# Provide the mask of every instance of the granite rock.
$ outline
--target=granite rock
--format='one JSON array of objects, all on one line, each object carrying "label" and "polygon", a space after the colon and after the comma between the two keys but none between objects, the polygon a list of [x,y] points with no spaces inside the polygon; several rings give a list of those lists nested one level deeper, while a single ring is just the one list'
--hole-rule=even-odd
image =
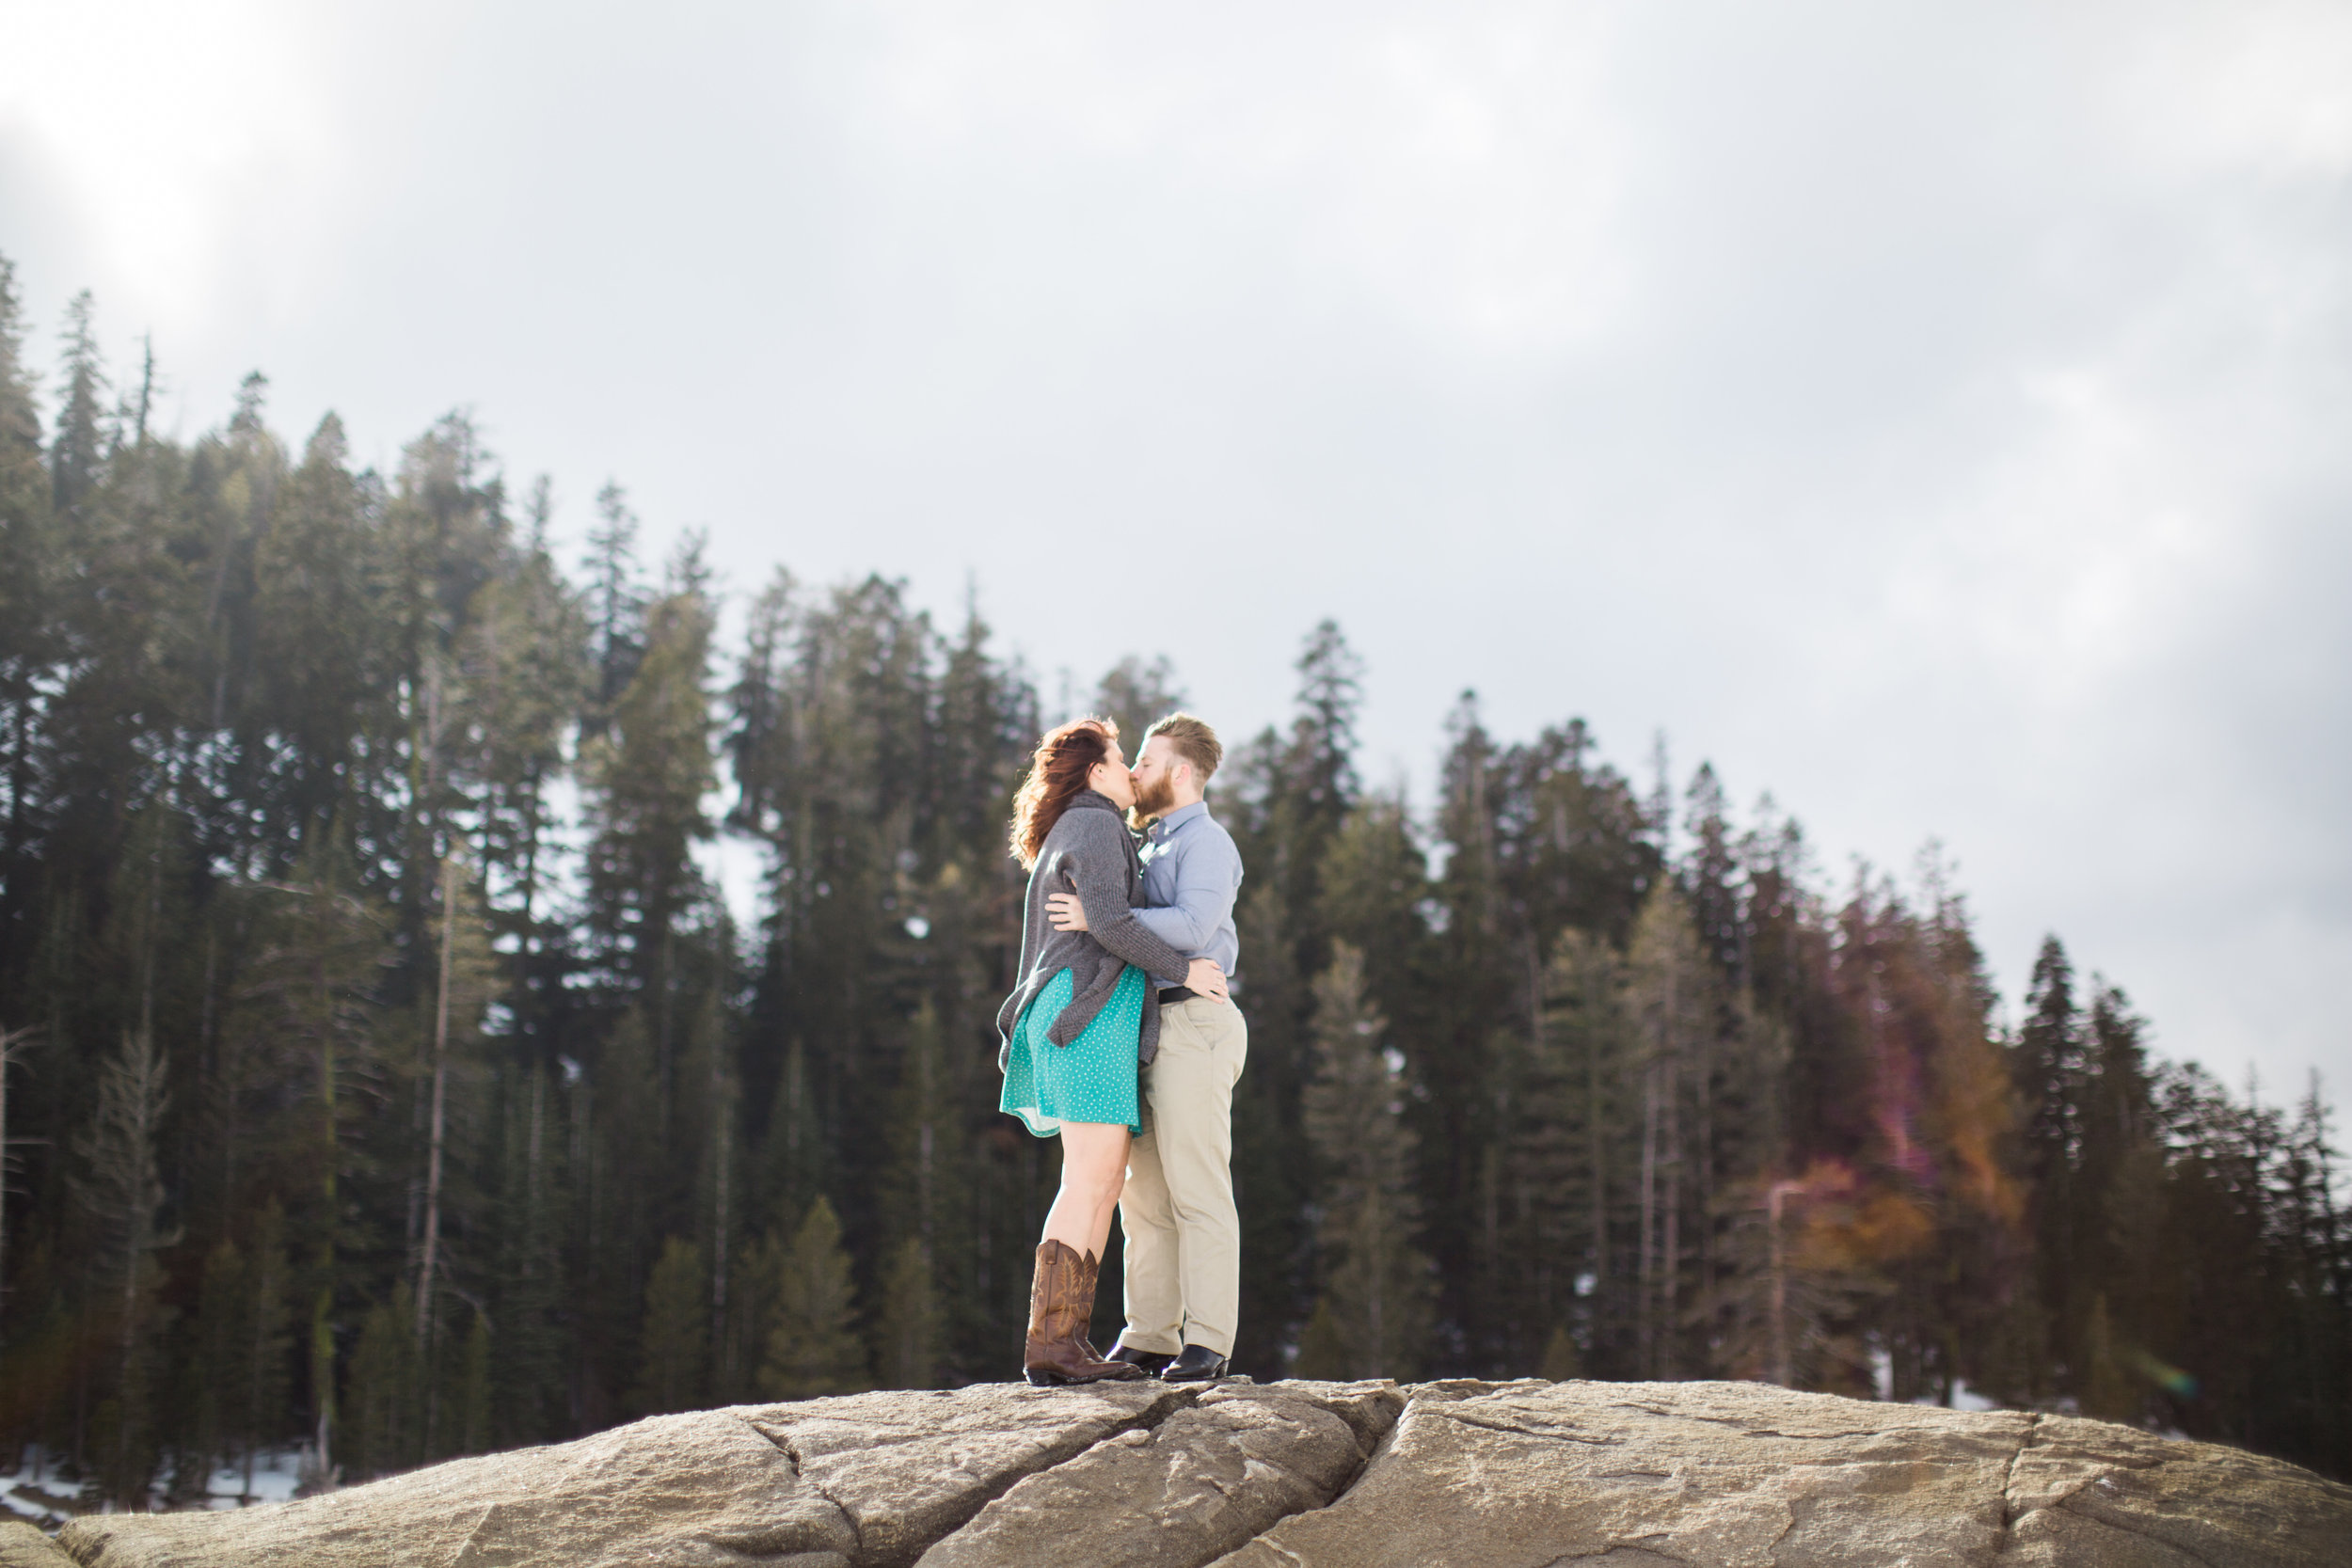
[{"label": "granite rock", "polygon": [[0,1527],[0,1568],[477,1568],[519,1564],[922,1568],[2318,1568],[2352,1564],[2352,1489],[2274,1460],[2074,1417],[1873,1403],[1746,1384],[1247,1383],[1204,1387],[1144,1382],[1053,1390],[1001,1384],[948,1392],[882,1393],[656,1418],[569,1444],[463,1460],[298,1502],[224,1513],[87,1516],[69,1523],[54,1545],[30,1529]]},{"label": "granite rock", "polygon": [[993,1384],[952,1392],[882,1393],[654,1418],[572,1443],[457,1461],[294,1503],[220,1513],[90,1515],[66,1525],[58,1543],[82,1568],[361,1568],[391,1563],[474,1568],[559,1562],[577,1568],[649,1564],[701,1568],[756,1563],[789,1568],[898,1568],[1029,1472],[1055,1465],[1125,1429],[1155,1422],[1190,1395],[1154,1383],[1074,1390]]},{"label": "granite rock", "polygon": [[1128,1568],[1195,1568],[1244,1544],[1285,1516],[1328,1504],[1351,1481],[1404,1404],[1393,1384],[1325,1385],[1283,1383],[1263,1386],[1243,1384],[1217,1387],[1153,1429],[1138,1428],[1107,1439],[1065,1464],[1030,1475],[923,1555],[920,1568],[1089,1568],[1110,1562]]},{"label": "granite rock", "polygon": [[19,1520],[0,1521],[0,1568],[73,1568],[72,1560],[38,1528]]},{"label": "granite rock", "polygon": [[1597,1568],[1986,1568],[2008,1563],[2092,1568],[2188,1563],[2312,1568],[2352,1561],[2352,1490],[2271,1459],[2158,1438],[2097,1421],[1867,1402],[1747,1384],[1529,1383],[1422,1385],[1361,1479],[1331,1507],[1291,1516],[1222,1560],[1219,1568],[1549,1568],[1569,1560]]}]

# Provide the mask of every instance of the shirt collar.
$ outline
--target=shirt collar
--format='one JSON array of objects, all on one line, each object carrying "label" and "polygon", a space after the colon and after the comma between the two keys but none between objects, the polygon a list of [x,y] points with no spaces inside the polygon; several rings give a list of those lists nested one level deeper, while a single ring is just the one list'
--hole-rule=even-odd
[{"label": "shirt collar", "polygon": [[1156,843],[1178,827],[1207,813],[1205,799],[1179,808],[1155,821],[1149,830],[1149,836]]}]

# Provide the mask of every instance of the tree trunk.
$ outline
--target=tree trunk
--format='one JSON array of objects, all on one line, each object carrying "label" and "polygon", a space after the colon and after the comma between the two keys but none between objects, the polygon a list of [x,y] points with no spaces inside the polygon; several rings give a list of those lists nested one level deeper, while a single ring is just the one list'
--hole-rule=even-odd
[{"label": "tree trunk", "polygon": [[29,1034],[29,1030],[8,1031],[0,1028],[0,1346],[5,1346],[7,1291],[7,1206],[5,1201],[8,1141],[8,1070],[14,1059],[15,1052]]},{"label": "tree trunk", "polygon": [[334,1045],[334,1006],[322,956],[316,969],[320,1008],[319,1056],[323,1134],[323,1231],[320,1244],[318,1293],[314,1299],[311,1328],[311,1376],[318,1478],[322,1484],[331,1483],[334,1472],[331,1457],[331,1437],[334,1416],[334,1344],[332,1328],[336,1241],[338,1138],[337,1066]]},{"label": "tree trunk", "polygon": [[733,1372],[725,1331],[726,1323],[732,1118],[723,1094],[715,1094],[716,1133],[712,1259],[710,1346],[712,1377],[723,1398],[733,1392]]},{"label": "tree trunk", "polygon": [[432,1376],[433,1290],[438,1240],[446,1117],[447,1055],[457,894],[455,857],[448,856],[442,862],[443,927],[433,1048],[434,1054],[424,1196],[424,1215],[416,1302],[416,1337],[426,1393],[424,1444],[427,1458],[432,1456],[438,1380]]},{"label": "tree trunk", "polygon": [[1637,1325],[1642,1377],[1654,1376],[1654,1283],[1655,1185],[1660,1109],[1659,1065],[1653,1060],[1645,1074],[1645,1110],[1640,1196],[1640,1256],[1638,1276],[1640,1307]]},{"label": "tree trunk", "polygon": [[1608,1179],[1604,1109],[1601,1037],[1597,1029],[1587,1027],[1588,1111],[1586,1126],[1590,1161],[1593,1303],[1589,1337],[1591,1352],[1597,1359],[1602,1346],[1601,1320],[1604,1302],[1609,1299],[1610,1252],[1608,1242]]},{"label": "tree trunk", "polygon": [[1667,1081],[1663,1097],[1665,1188],[1662,1206],[1663,1219],[1661,1257],[1661,1319],[1662,1331],[1659,1376],[1670,1380],[1679,1376],[1677,1347],[1680,1180],[1683,1160],[1678,1110],[1679,1073],[1671,1058],[1666,1068]]},{"label": "tree trunk", "polygon": [[1771,1381],[1784,1387],[1793,1386],[1790,1340],[1788,1331],[1786,1255],[1783,1221],[1785,1199],[1794,1185],[1788,1181],[1775,1182],[1770,1189],[1768,1210],[1770,1268],[1771,1272]]}]

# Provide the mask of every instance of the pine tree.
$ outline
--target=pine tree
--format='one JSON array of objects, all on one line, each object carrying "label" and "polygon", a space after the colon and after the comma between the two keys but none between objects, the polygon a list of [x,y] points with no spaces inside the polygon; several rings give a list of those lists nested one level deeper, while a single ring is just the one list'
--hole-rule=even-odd
[{"label": "pine tree", "polygon": [[1321,870],[1321,918],[1332,936],[1379,958],[1366,977],[1384,1012],[1395,1019],[1426,1011],[1425,991],[1438,958],[1426,919],[1418,906],[1427,892],[1427,864],[1404,799],[1396,794],[1365,796],[1350,813],[1326,852]]},{"label": "pine tree", "polygon": [[51,481],[42,460],[40,425],[30,375],[23,361],[23,312],[12,261],[0,254],[0,790],[6,790],[6,811],[0,815],[0,920],[8,930],[22,929],[32,914],[28,850],[40,821],[39,777],[43,705],[38,681],[56,651],[53,576],[60,564],[50,507]]},{"label": "pine tree", "polygon": [[2137,1402],[2122,1396],[2120,1370],[2133,1354],[2145,1353],[2153,1325],[2147,1319],[2164,1207],[2164,1166],[2140,1022],[2119,990],[2102,984],[2095,987],[2087,1022],[2086,1069],[2075,1211],[2070,1227],[2079,1244],[2074,1266],[2102,1305],[2081,1329],[2077,1390],[2086,1401],[2098,1400],[2104,1411],[2137,1413]]},{"label": "pine tree", "polygon": [[[827,1145],[804,1047],[797,1037],[785,1049],[765,1126],[765,1137],[760,1152],[759,1202],[765,1212],[777,1215],[805,1214],[820,1194],[828,1166]],[[754,1362],[760,1356],[764,1337],[755,1335],[751,1343]]]},{"label": "pine tree", "polygon": [[284,1435],[292,1343],[289,1328],[289,1291],[294,1278],[285,1244],[285,1215],[280,1202],[274,1196],[264,1203],[254,1224],[250,1252],[242,1270],[243,1299],[236,1322],[239,1341],[224,1362],[236,1382],[234,1430],[241,1442],[244,1471],[242,1497],[252,1498],[258,1451]]},{"label": "pine tree", "polygon": [[1355,724],[1361,705],[1363,665],[1334,621],[1326,618],[1311,630],[1295,666],[1300,678],[1287,771],[1294,782],[1306,813],[1335,830],[1358,793]]},{"label": "pine tree", "polygon": [[791,1400],[858,1391],[869,1386],[863,1352],[852,1330],[853,1315],[850,1259],[843,1248],[840,1224],[829,1201],[819,1196],[813,1205],[779,1259],[772,1316],[757,1381],[763,1392],[771,1399]]},{"label": "pine tree", "polygon": [[1740,865],[1729,825],[1727,798],[1711,764],[1702,763],[1685,792],[1685,830],[1692,844],[1682,867],[1692,916],[1702,948],[1729,980],[1736,982],[1744,974],[1745,958],[1739,885]]},{"label": "pine tree", "polygon": [[645,594],[636,577],[635,543],[640,521],[627,504],[627,494],[615,481],[609,480],[595,498],[599,523],[588,535],[596,682],[589,716],[589,735],[599,734],[612,704],[634,678],[641,655]]},{"label": "pine tree", "polygon": [[1132,654],[1120,661],[1100,682],[1088,710],[1111,718],[1118,724],[1123,752],[1131,763],[1139,755],[1146,729],[1158,719],[1184,706],[1187,699],[1176,679],[1173,664],[1163,655],[1147,663]]},{"label": "pine tree", "polygon": [[1546,1349],[1537,1375],[1547,1381],[1557,1382],[1575,1380],[1582,1376],[1582,1358],[1576,1341],[1565,1323],[1555,1327]]},{"label": "pine tree", "polygon": [[1638,1160],[1640,1117],[1635,1068],[1638,1047],[1623,1006],[1626,977],[1622,957],[1604,940],[1572,929],[1562,932],[1543,974],[1539,1028],[1526,1051],[1515,1053],[1502,1164],[1516,1202],[1507,1242],[1518,1268],[1511,1273],[1528,1330],[1550,1337],[1522,1346],[1554,1364],[1560,1335],[1568,1335],[1580,1366],[1600,1375],[1629,1373],[1635,1364],[1629,1338],[1635,1301],[1623,1275],[1633,1252],[1621,1232]]},{"label": "pine tree", "polygon": [[1354,1378],[1359,1360],[1327,1296],[1319,1299],[1300,1336],[1292,1373],[1299,1379],[1321,1381],[1345,1381]]},{"label": "pine tree", "polygon": [[1568,1336],[1580,1366],[1602,1369],[1618,1364],[1616,1342],[1627,1315],[1613,1263],[1631,1251],[1617,1245],[1618,1214],[1628,1170],[1628,1064],[1632,1049],[1621,1005],[1626,980],[1621,954],[1581,931],[1564,931],[1541,981],[1537,1028],[1531,1039],[1499,1045],[1499,1302],[1490,1320],[1505,1348],[1505,1369],[1519,1373],[1557,1361],[1561,1336]]},{"label": "pine tree", "polygon": [[877,1363],[881,1370],[881,1386],[896,1388],[927,1388],[936,1386],[941,1351],[940,1312],[934,1289],[932,1264],[919,1237],[908,1237],[892,1257],[884,1279],[879,1322]]},{"label": "pine tree", "polygon": [[242,1330],[249,1292],[245,1258],[230,1239],[223,1237],[206,1257],[195,1330],[197,1354],[186,1366],[189,1381],[190,1428],[174,1481],[174,1491],[188,1498],[201,1499],[213,1475],[229,1454],[240,1401],[245,1345]]},{"label": "pine tree", "polygon": [[422,1369],[420,1363],[409,1293],[396,1290],[389,1302],[377,1302],[367,1312],[351,1359],[344,1401],[343,1447],[354,1474],[363,1478],[381,1476],[412,1466],[424,1457]]},{"label": "pine tree", "polygon": [[562,1259],[558,1252],[568,1188],[564,1176],[562,1102],[549,1071],[531,1063],[509,1074],[500,1192],[498,1290],[493,1307],[500,1329],[501,1353],[492,1365],[492,1447],[505,1447],[554,1438],[564,1431],[564,1323]]},{"label": "pine tree", "polygon": [[472,1316],[460,1360],[455,1404],[454,1452],[465,1455],[486,1451],[491,1446],[491,1433],[494,1429],[492,1406],[492,1342],[488,1317],[478,1310]]},{"label": "pine tree", "polygon": [[1419,1213],[1411,1180],[1412,1137],[1403,1123],[1401,1063],[1390,1058],[1385,1020],[1366,998],[1363,956],[1342,942],[1334,946],[1332,966],[1315,983],[1316,1076],[1306,1091],[1306,1127],[1324,1175],[1317,1236],[1323,1305],[1328,1307],[1345,1348],[1351,1376],[1411,1378],[1426,1354],[1432,1282],[1428,1261],[1413,1243]]},{"label": "pine tree", "polygon": [[646,1289],[641,1342],[643,1361],[630,1403],[643,1414],[660,1414],[693,1408],[702,1400],[708,1345],[707,1283],[702,1249],[690,1241],[672,1236],[666,1240]]},{"label": "pine tree", "polygon": [[2074,1174],[2080,1152],[2082,1101],[2086,1081],[2081,1018],[2074,998],[2072,966],[2057,937],[2046,936],[2035,960],[2026,998],[2026,1016],[2010,1049],[2011,1075],[2022,1109],[2020,1171],[2031,1196],[2030,1218],[2038,1274],[2031,1298],[2031,1328],[2042,1341],[2027,1358],[2019,1393],[2031,1400],[2047,1393],[2038,1380],[2067,1359],[2066,1326],[2079,1321],[2074,1307]]},{"label": "pine tree", "polygon": [[1638,1305],[1634,1322],[1644,1376],[1670,1378],[1688,1374],[1681,1332],[1684,1312],[1692,1302],[1688,1272],[1697,1186],[1693,1179],[1692,1101],[1709,1071],[1706,1049],[1717,1022],[1716,986],[1686,902],[1671,881],[1660,881],[1643,906],[1629,956],[1626,1004],[1641,1049],[1638,1108],[1641,1140],[1635,1181],[1639,1217],[1635,1274]]},{"label": "pine tree", "polygon": [[1426,1053],[1447,1067],[1423,1078],[1430,1104],[1420,1121],[1431,1151],[1429,1182],[1438,1272],[1447,1286],[1444,1311],[1449,1326],[1470,1346],[1472,1367],[1499,1371],[1505,1361],[1525,1367],[1524,1323],[1513,1323],[1512,1303],[1497,1313],[1487,1304],[1508,1301],[1512,1260],[1507,1252],[1504,1174],[1512,1057],[1533,1032],[1532,1007],[1542,958],[1514,927],[1512,902],[1503,878],[1507,779],[1473,693],[1465,691],[1446,720],[1449,745],[1442,769],[1438,826],[1450,850],[1434,894],[1441,1011]]},{"label": "pine tree", "polygon": [[[470,1033],[472,1007],[466,1007],[454,994],[457,988],[456,955],[461,878],[454,858],[443,857],[441,867],[437,977],[432,994],[430,1025],[419,1031],[431,1039],[429,1066],[430,1089],[424,1133],[423,1168],[418,1186],[422,1218],[417,1233],[416,1323],[421,1352],[429,1367],[437,1357],[438,1315],[435,1286],[442,1278],[442,1191],[445,1169],[452,1025]],[[428,1450],[437,1448],[436,1418],[438,1413],[435,1391],[428,1391],[425,1440]]]},{"label": "pine tree", "polygon": [[[968,768],[978,737],[962,738],[946,757],[931,753],[939,736],[934,674],[940,649],[927,619],[906,606],[904,585],[868,578],[795,612],[796,652],[782,709],[790,726],[753,759],[774,772],[743,781],[747,796],[757,789],[771,862],[772,913],[742,1053],[745,1102],[774,1110],[792,1101],[798,1114],[757,1129],[766,1180],[792,1182],[791,1202],[805,1203],[819,1185],[837,1201],[865,1264],[880,1274],[896,1238],[881,1202],[900,1148],[889,1132],[912,1019],[928,992],[946,1019],[966,1016],[972,1028],[985,1028],[986,1007],[966,1007],[960,966],[967,958],[982,966],[970,983],[993,990],[1001,983],[1010,904],[997,904],[988,932],[933,930],[930,900],[963,902],[966,875],[927,863],[935,769],[958,754]],[[1004,884],[1002,846],[985,843],[970,878]],[[792,1214],[784,1193],[770,1186],[770,1212]],[[966,680],[966,710],[983,707]]]},{"label": "pine tree", "polygon": [[390,564],[387,540],[369,516],[362,482],[349,471],[347,440],[341,420],[330,412],[322,419],[253,545],[253,703],[272,717],[279,739],[262,790],[286,829],[257,845],[264,875],[282,876],[306,855],[326,855],[339,834],[347,843],[384,830],[371,810],[386,767],[376,739],[397,721],[381,676],[393,650],[374,603]]},{"label": "pine tree", "polygon": [[462,679],[455,700],[460,727],[482,737],[463,761],[479,805],[480,861],[484,876],[500,890],[487,911],[497,933],[514,947],[512,988],[522,1031],[544,1041],[561,978],[561,942],[546,889],[559,816],[551,796],[566,768],[565,745],[586,705],[594,676],[587,613],[578,592],[561,577],[547,538],[548,503],[544,478],[534,495],[530,534],[502,552],[497,576],[485,586],[456,654]]},{"label": "pine tree", "polygon": [[1314,1070],[1312,976],[1328,966],[1331,934],[1325,926],[1323,884],[1327,857],[1360,791],[1354,757],[1363,667],[1335,623],[1325,621],[1311,630],[1295,666],[1299,678],[1287,731],[1271,727],[1232,752],[1215,784],[1216,811],[1236,839],[1248,871],[1237,913],[1244,960],[1238,1001],[1250,1025],[1250,1067],[1237,1087],[1233,1111],[1235,1183],[1243,1212],[1243,1301],[1235,1364],[1273,1370],[1281,1365],[1284,1342],[1308,1317],[1314,1298],[1305,1266],[1312,1252],[1306,1174],[1295,1153],[1302,1143],[1302,1095]]},{"label": "pine tree", "polygon": [[103,1067],[97,1108],[90,1128],[75,1139],[74,1151],[83,1165],[82,1203],[104,1240],[103,1257],[113,1288],[115,1443],[103,1461],[110,1497],[127,1502],[142,1499],[155,1459],[153,1388],[154,1311],[152,1254],[178,1240],[159,1223],[167,1196],[159,1168],[158,1139],[167,1107],[166,1064],[146,1032],[125,1033],[119,1053]]},{"label": "pine tree", "polygon": [[1721,1250],[1724,1265],[1708,1284],[1700,1305],[1712,1336],[1712,1365],[1722,1375],[1760,1380],[1793,1387],[1851,1386],[1862,1353],[1851,1331],[1859,1313],[1891,1288],[1867,1262],[1877,1213],[1851,1169],[1823,1161],[1789,1177],[1772,1173],[1732,1192]]},{"label": "pine tree", "polygon": [[[1302,1145],[1300,1019],[1311,1016],[1312,990],[1296,968],[1291,912],[1278,883],[1251,886],[1246,881],[1236,917],[1246,976],[1235,997],[1248,1021],[1252,1062],[1234,1088],[1232,1177],[1242,1224],[1241,1315],[1233,1359],[1240,1365],[1279,1370],[1282,1341],[1308,1315],[1314,1294],[1307,1265],[1311,1256],[1312,1228],[1308,1211],[1312,1175],[1296,1154]],[[1035,1225],[1024,1227],[1022,1243],[1034,1246]]]},{"label": "pine tree", "polygon": [[[222,1192],[235,1196],[260,1173],[237,1162],[246,1158],[301,1195],[297,1235],[308,1258],[298,1286],[307,1302],[307,1377],[312,1457],[325,1476],[335,1468],[338,1297],[342,1289],[380,1291],[389,1284],[355,1278],[342,1242],[347,1175],[363,1176],[373,1164],[360,1157],[366,1098],[346,1091],[347,1081],[368,1089],[389,1075],[378,1010],[382,987],[392,963],[393,915],[378,903],[349,889],[350,870],[325,852],[282,881],[235,887],[227,896],[246,936],[240,974],[225,998],[217,1084],[224,1134],[217,1156],[227,1167]],[[285,1276],[290,1292],[297,1280],[291,1267]]]},{"label": "pine tree", "polygon": [[2141,1404],[2114,1330],[2105,1292],[2095,1292],[2085,1327],[2081,1402],[2085,1414],[2106,1419],[2134,1423],[2138,1418]]},{"label": "pine tree", "polygon": [[50,459],[54,506],[61,515],[81,511],[101,481],[106,443],[106,396],[108,386],[95,332],[95,306],[90,293],[85,289],[69,304],[64,322],[63,393]]},{"label": "pine tree", "polygon": [[1979,1388],[2014,1380],[2016,1317],[2009,1303],[2032,1291],[2031,1271],[2020,1235],[2026,1202],[2017,1178],[2019,1130],[2011,1064],[1993,1022],[1996,996],[1970,927],[1968,911],[1936,845],[1930,843],[1919,859],[1910,1008],[1923,1058],[1924,1130],[1935,1148],[1936,1264],[1925,1272],[1921,1316],[1935,1337],[1936,1393],[1948,1404],[1963,1380]]},{"label": "pine tree", "polygon": [[[40,421],[31,374],[23,362],[24,317],[13,261],[0,254],[0,526],[6,529],[11,567],[40,560],[35,546],[47,507],[48,476],[42,464]],[[36,581],[19,580],[12,572],[0,579],[20,594],[36,586]],[[37,624],[38,617],[27,616],[25,625]]]},{"label": "pine tree", "polygon": [[674,1061],[675,940],[678,926],[706,893],[691,849],[713,832],[702,802],[714,783],[713,721],[707,679],[716,614],[695,578],[700,570],[691,546],[674,564],[671,591],[645,610],[644,653],[629,681],[611,705],[612,730],[596,740],[582,761],[594,792],[591,820],[595,834],[588,863],[589,919],[620,980],[652,1008],[658,1059],[666,1095]]},{"label": "pine tree", "polygon": [[18,1169],[8,1134],[8,1081],[11,1071],[23,1060],[29,1043],[30,1031],[0,1029],[0,1351],[6,1351],[9,1304],[8,1239],[6,1197]]},{"label": "pine tree", "polygon": [[[933,1386],[958,1330],[985,1342],[989,1323],[950,1321],[948,1303],[970,1294],[977,1276],[969,1126],[975,1095],[949,1054],[940,1006],[927,994],[908,1023],[898,1087],[889,1110],[891,1149],[880,1205],[890,1235],[881,1277],[884,1282],[877,1364],[885,1381],[904,1377],[898,1386]],[[920,1266],[909,1261],[908,1244],[919,1255]]]},{"label": "pine tree", "polygon": [[[2332,1112],[2322,1097],[2320,1076],[2314,1070],[2296,1109],[2294,1121],[2280,1148],[2274,1182],[2281,1278],[2292,1305],[2286,1316],[2282,1358],[2299,1366],[2307,1374],[2279,1393],[2272,1425],[2292,1431],[2296,1448],[2309,1452],[2343,1454],[2352,1446],[2352,1411],[2328,1392],[2352,1386],[2352,1231],[2338,1190],[2336,1173],[2342,1157],[2333,1141]],[[2199,1391],[2178,1374],[2159,1380],[2168,1413],[2176,1417]],[[2163,1326],[2171,1350],[2185,1352],[2176,1314]]]}]

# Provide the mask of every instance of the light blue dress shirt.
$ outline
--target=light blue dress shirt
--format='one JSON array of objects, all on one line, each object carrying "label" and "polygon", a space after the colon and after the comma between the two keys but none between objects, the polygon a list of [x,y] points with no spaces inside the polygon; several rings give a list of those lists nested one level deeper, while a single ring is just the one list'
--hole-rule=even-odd
[{"label": "light blue dress shirt", "polygon": [[[1237,974],[1239,942],[1233,910],[1243,876],[1242,859],[1230,833],[1208,814],[1205,801],[1195,801],[1152,823],[1140,852],[1143,892],[1148,906],[1135,911],[1136,918],[1150,931],[1188,957],[1211,958],[1231,977]],[[1183,984],[1181,975],[1168,984]]]}]

